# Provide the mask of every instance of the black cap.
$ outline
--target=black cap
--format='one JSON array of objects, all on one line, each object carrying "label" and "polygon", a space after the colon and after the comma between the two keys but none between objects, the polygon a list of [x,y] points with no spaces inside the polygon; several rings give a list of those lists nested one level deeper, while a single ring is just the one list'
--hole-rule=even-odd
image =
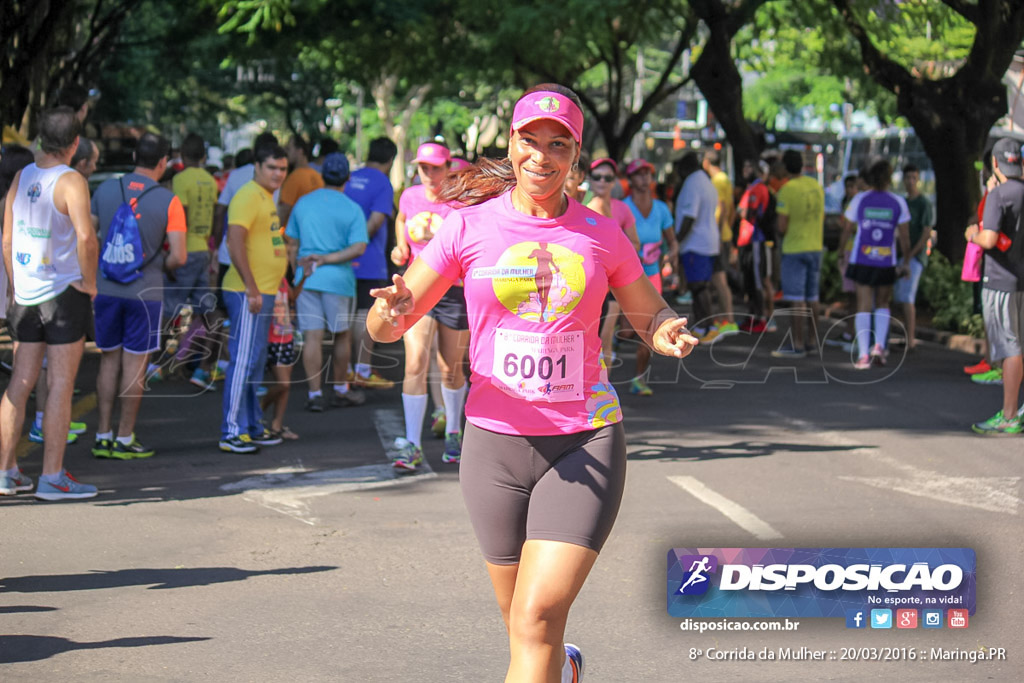
[{"label": "black cap", "polygon": [[992,152],[993,156],[998,164],[1000,170],[1006,177],[1019,178],[1024,174],[1024,168],[1022,168],[1022,160],[1024,160],[1021,142],[1010,138],[1001,138],[995,144]]}]

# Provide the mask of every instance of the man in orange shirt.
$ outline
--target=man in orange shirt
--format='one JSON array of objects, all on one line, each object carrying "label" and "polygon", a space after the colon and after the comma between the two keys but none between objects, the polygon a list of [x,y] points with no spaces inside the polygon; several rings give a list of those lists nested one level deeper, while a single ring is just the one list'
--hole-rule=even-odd
[{"label": "man in orange shirt", "polygon": [[287,145],[286,150],[291,171],[281,187],[278,203],[278,217],[282,226],[286,226],[292,209],[298,200],[303,196],[313,191],[324,187],[324,182],[319,172],[310,166],[309,161],[311,154],[311,144],[300,135],[294,135]]}]

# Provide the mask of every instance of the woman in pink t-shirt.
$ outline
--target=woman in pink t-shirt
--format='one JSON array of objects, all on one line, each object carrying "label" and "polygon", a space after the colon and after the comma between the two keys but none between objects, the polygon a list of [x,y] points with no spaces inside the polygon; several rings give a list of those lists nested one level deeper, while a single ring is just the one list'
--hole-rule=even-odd
[{"label": "woman in pink t-shirt", "polygon": [[371,291],[377,300],[366,321],[369,333],[379,342],[395,341],[413,325],[460,279],[464,280],[471,335],[470,360],[472,374],[460,484],[509,635],[511,659],[506,680],[558,681],[562,671],[577,681],[583,669],[579,648],[562,644],[567,614],[614,523],[624,486],[626,458],[621,409],[601,358],[597,326],[604,298],[610,287],[645,342],[660,353],[682,359],[697,341],[655,291],[620,226],[564,195],[564,181],[579,158],[583,116],[577,96],[562,86],[542,84],[524,94],[513,110],[508,159],[499,162],[480,160],[476,174],[462,174],[440,197],[459,201],[466,207],[449,214],[438,233],[403,277],[395,275],[392,286]]},{"label": "woman in pink t-shirt", "polygon": [[[595,195],[587,205],[591,209],[614,220],[624,232],[635,250],[639,253],[641,245],[636,229],[635,217],[625,203],[610,196],[616,183],[618,170],[617,164],[611,158],[598,158],[591,163],[590,170],[591,189]],[[609,294],[607,298],[600,329],[603,356],[610,367],[614,367],[613,358],[613,340],[621,309],[614,297]]]},{"label": "woman in pink t-shirt", "polygon": [[[427,375],[433,341],[437,339],[437,358],[441,374],[441,394],[445,418],[445,445],[443,463],[459,463],[461,451],[461,427],[465,390],[465,379],[462,367],[469,342],[469,331],[465,300],[461,286],[450,289],[423,318],[404,335],[405,353],[405,371],[402,396],[406,431],[405,437],[396,440],[393,467],[402,472],[415,471],[422,463],[422,426],[427,407]],[[449,149],[437,143],[424,143],[418,148],[416,161],[421,184],[406,189],[401,195],[396,223],[396,244],[391,254],[391,261],[398,267],[414,262],[438,231],[444,219],[453,209],[451,204],[438,198],[442,182],[448,174],[451,158]]]}]

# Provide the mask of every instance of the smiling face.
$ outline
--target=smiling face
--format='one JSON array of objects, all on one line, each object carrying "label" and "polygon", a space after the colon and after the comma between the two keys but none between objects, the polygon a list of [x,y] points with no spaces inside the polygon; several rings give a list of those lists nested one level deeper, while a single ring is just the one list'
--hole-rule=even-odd
[{"label": "smiling face", "polygon": [[443,181],[448,173],[448,165],[438,166],[420,162],[418,165],[418,175],[421,182],[430,195],[436,196],[440,190]]},{"label": "smiling face", "polygon": [[513,133],[509,147],[509,156],[517,182],[518,191],[526,194],[536,205],[555,199],[560,203],[566,179],[573,164],[578,161],[579,149],[570,133],[563,125],[549,119],[540,119],[529,123]]},{"label": "smiling face", "polygon": [[590,178],[592,191],[598,196],[602,198],[609,198],[616,179],[615,171],[610,164],[604,163],[591,170]]}]

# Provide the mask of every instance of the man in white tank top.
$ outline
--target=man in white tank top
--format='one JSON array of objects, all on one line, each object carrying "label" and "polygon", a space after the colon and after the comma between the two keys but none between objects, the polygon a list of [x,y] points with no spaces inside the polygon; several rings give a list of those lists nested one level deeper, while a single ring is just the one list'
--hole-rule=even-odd
[{"label": "man in white tank top", "polygon": [[62,466],[71,414],[73,387],[91,318],[91,300],[96,294],[98,244],[91,218],[89,189],[86,180],[68,165],[77,147],[81,125],[71,108],[61,107],[44,112],[40,118],[41,155],[16,176],[4,207],[3,257],[15,296],[8,318],[15,343],[13,376],[0,404],[0,496],[33,489],[32,481],[20,472],[15,459],[15,449],[23,427],[26,404],[45,357],[49,357],[50,385],[43,424],[44,450],[42,474],[34,496],[45,501],[95,497],[97,488],[77,482]]}]

